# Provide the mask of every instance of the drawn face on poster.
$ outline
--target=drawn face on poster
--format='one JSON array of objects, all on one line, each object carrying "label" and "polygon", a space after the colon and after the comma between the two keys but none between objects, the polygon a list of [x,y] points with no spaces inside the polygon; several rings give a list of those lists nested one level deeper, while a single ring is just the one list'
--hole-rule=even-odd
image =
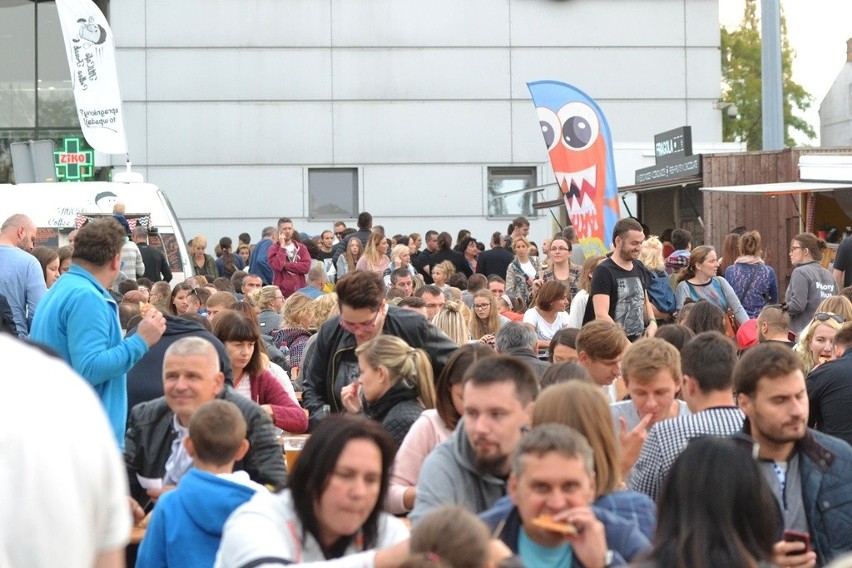
[{"label": "drawn face on poster", "polygon": [[605,117],[595,101],[573,86],[554,81],[540,81],[528,84],[536,109],[541,129],[560,191],[563,195],[569,218],[577,233],[586,255],[604,254],[608,251],[613,228],[620,215],[610,132]]}]

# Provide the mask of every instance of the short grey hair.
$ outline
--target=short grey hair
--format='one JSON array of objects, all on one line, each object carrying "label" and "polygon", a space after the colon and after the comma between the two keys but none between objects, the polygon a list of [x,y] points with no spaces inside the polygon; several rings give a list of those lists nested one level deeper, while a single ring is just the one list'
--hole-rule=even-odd
[{"label": "short grey hair", "polygon": [[274,226],[268,226],[264,228],[263,228],[261,236],[261,238],[271,237],[277,232],[277,228]]},{"label": "short grey hair", "polygon": [[193,336],[189,336],[180,339],[168,347],[163,358],[164,360],[171,356],[178,356],[182,357],[191,356],[207,356],[214,360],[218,369],[220,363],[217,350],[211,342],[201,337]]},{"label": "short grey hair", "polygon": [[309,270],[307,274],[307,281],[312,282],[318,282],[322,281],[325,277],[325,269],[322,263],[315,262]]},{"label": "short grey hair", "polygon": [[531,329],[524,324],[519,322],[507,322],[504,326],[499,329],[495,337],[495,350],[501,353],[505,353],[514,349],[522,348],[535,349],[537,342],[537,337],[535,331]]},{"label": "short grey hair", "polygon": [[517,477],[524,472],[524,457],[529,454],[540,456],[553,452],[568,458],[578,458],[583,462],[584,470],[590,478],[594,478],[595,473],[593,452],[587,439],[578,431],[563,424],[547,423],[535,427],[523,436],[512,454],[512,474]]}]

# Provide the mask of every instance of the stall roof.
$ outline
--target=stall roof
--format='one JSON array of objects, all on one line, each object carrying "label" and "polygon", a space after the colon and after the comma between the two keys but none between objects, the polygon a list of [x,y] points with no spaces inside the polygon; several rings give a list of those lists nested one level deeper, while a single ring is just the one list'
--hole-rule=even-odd
[{"label": "stall roof", "polygon": [[703,180],[703,176],[699,174],[691,176],[648,182],[625,186],[618,187],[618,193],[642,193],[659,190],[680,188],[688,186],[692,186],[696,187],[700,186]]},{"label": "stall roof", "polygon": [[702,191],[740,194],[749,195],[782,195],[815,192],[827,192],[839,189],[852,189],[852,183],[848,182],[838,182],[830,183],[795,181],[790,182],[768,183],[764,184],[744,185],[709,187],[701,187]]}]

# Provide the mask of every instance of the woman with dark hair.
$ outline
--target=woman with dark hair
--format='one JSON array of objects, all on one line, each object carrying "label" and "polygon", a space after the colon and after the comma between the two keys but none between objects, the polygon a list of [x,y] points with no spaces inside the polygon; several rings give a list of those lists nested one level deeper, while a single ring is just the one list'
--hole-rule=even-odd
[{"label": "woman with dark hair", "polygon": [[228,237],[222,237],[219,242],[219,247],[221,251],[221,255],[216,261],[216,266],[219,277],[229,278],[238,270],[244,270],[245,264],[241,256],[234,254],[232,248],[232,240]]},{"label": "woman with dark hair", "polygon": [[599,387],[590,381],[576,380],[551,386],[542,391],[536,401],[533,411],[533,427],[543,424],[554,423],[566,425],[578,431],[588,440],[593,452],[595,475],[595,505],[608,510],[615,514],[636,522],[643,533],[650,538],[653,531],[655,519],[655,505],[651,498],[639,492],[622,489],[621,466],[618,437],[616,433],[607,396]]},{"label": "woman with dark hair", "polygon": [[33,249],[31,253],[39,262],[41,266],[46,285],[48,289],[56,282],[60,275],[59,266],[60,268],[60,260],[56,249],[44,246],[38,246]]},{"label": "woman with dark hair", "polygon": [[790,330],[797,334],[803,330],[811,320],[820,302],[824,299],[836,293],[836,283],[831,272],[822,266],[820,262],[827,247],[824,239],[819,239],[811,233],[803,233],[798,235],[792,240],[789,255],[790,261],[795,267],[791,275],[789,285],[786,290],[785,299],[787,310],[791,318]]},{"label": "woman with dark hair", "polygon": [[545,349],[549,347],[550,341],[556,332],[566,327],[568,322],[568,314],[566,310],[568,303],[568,289],[555,280],[543,284],[536,294],[534,306],[525,312],[523,322],[526,326],[535,331],[538,339],[538,349]]},{"label": "woman with dark hair", "polygon": [[739,248],[740,234],[732,232],[725,236],[722,248],[722,255],[719,259],[719,269],[722,274],[724,274],[730,265],[734,264],[735,260],[739,255]]},{"label": "woman with dark hair", "polygon": [[59,268],[59,275],[65,274],[70,268],[72,262],[73,248],[66,245],[57,249],[57,253],[60,261]]},{"label": "woman with dark hair", "polygon": [[172,315],[180,316],[190,311],[190,303],[188,299],[188,296],[193,293],[193,288],[186,280],[175,285],[171,292],[168,305],[169,310]]},{"label": "woman with dark hair", "polygon": [[681,309],[687,298],[697,301],[703,299],[717,306],[724,312],[730,308],[740,325],[750,318],[743,308],[737,295],[725,279],[717,276],[719,263],[714,247],[702,245],[694,248],[691,253],[688,266],[681,271],[677,278],[678,284],[675,292],[677,309]]},{"label": "woman with dark hair", "polygon": [[755,460],[732,440],[707,436],[691,440],[675,462],[664,482],[658,501],[657,523],[653,549],[646,560],[638,565],[644,568],[687,566],[697,568],[754,568],[771,565],[773,546],[777,540],[778,514],[774,497]]},{"label": "woman with dark hair", "polygon": [[663,326],[656,332],[654,337],[666,341],[674,346],[680,352],[683,348],[696,334],[691,329],[682,324],[675,323],[675,324]]},{"label": "woman with dark hair", "polygon": [[567,326],[571,328],[580,329],[583,324],[583,318],[590,296],[591,280],[594,272],[598,265],[604,261],[606,257],[602,255],[597,255],[587,258],[584,262],[578,284],[578,291],[573,297],[571,301]]},{"label": "woman with dark hair", "polygon": [[578,353],[576,349],[576,339],[580,329],[566,328],[556,332],[553,336],[548,347],[548,362],[555,363],[573,362],[578,360]]},{"label": "woman with dark hair", "polygon": [[564,236],[555,236],[549,244],[549,250],[548,257],[549,261],[547,269],[542,273],[542,282],[547,282],[553,280],[558,281],[569,290],[570,294],[569,298],[573,298],[578,291],[578,287],[582,269],[582,267],[571,263],[570,260],[572,250],[572,245]]},{"label": "woman with dark hair", "polygon": [[459,251],[463,254],[466,261],[471,268],[472,272],[476,272],[477,258],[480,253],[476,239],[472,237],[468,236],[463,239],[459,242]]},{"label": "woman with dark hair", "polygon": [[778,300],[778,288],[777,277],[773,268],[765,264],[762,256],[761,237],[758,231],[750,231],[742,235],[739,240],[739,255],[734,263],[727,267],[724,272],[724,276],[740,300],[743,307],[750,318],[756,319],[765,304],[775,304]]},{"label": "woman with dark hair", "polygon": [[227,310],[217,315],[213,327],[213,333],[224,345],[228,354],[233,372],[235,391],[258,404],[271,418],[275,426],[290,433],[301,433],[307,431],[308,421],[303,410],[292,400],[272,373],[264,367],[263,355],[265,350],[256,321],[247,315],[231,310]]},{"label": "woman with dark hair", "polygon": [[456,271],[463,273],[466,277],[470,277],[473,273],[470,266],[462,253],[452,249],[451,246],[452,238],[448,232],[442,232],[437,236],[438,250],[429,256],[428,267],[433,267],[439,263],[444,261],[448,261],[452,263]]},{"label": "woman with dark hair", "polygon": [[433,408],[435,403],[435,392],[432,366],[428,355],[424,350],[410,347],[403,339],[390,335],[379,335],[356,348],[360,373],[358,380],[342,389],[341,400],[346,410],[352,413],[361,413],[378,422],[390,433],[397,445],[401,444],[413,424],[424,409]]},{"label": "woman with dark hair", "polygon": [[339,568],[368,566],[393,567],[401,565],[408,553],[408,531],[402,521],[382,512],[395,447],[389,435],[374,421],[349,416],[333,415],[320,422],[306,443],[289,477],[287,488],[277,493],[258,492],[253,499],[236,510],[226,522],[215,566],[221,568],[233,566],[288,565],[334,566]]},{"label": "woman with dark hair", "polygon": [[717,331],[721,333],[726,333],[725,314],[717,305],[702,299],[696,302],[691,303],[687,316],[681,323],[692,331],[696,335],[705,331]]},{"label": "woman with dark hair", "polygon": [[595,384],[588,371],[582,365],[575,361],[556,363],[549,366],[541,376],[540,387],[543,390],[548,387],[553,385],[565,383],[574,380],[580,380],[591,384]]},{"label": "woman with dark hair", "polygon": [[452,355],[437,380],[436,389],[435,408],[423,411],[420,416],[411,427],[400,447],[396,457],[386,504],[386,511],[396,514],[408,513],[413,507],[416,494],[416,487],[421,467],[428,454],[451,435],[462,415],[462,379],[465,372],[479,360],[496,355],[491,348],[481,343],[463,345]]}]

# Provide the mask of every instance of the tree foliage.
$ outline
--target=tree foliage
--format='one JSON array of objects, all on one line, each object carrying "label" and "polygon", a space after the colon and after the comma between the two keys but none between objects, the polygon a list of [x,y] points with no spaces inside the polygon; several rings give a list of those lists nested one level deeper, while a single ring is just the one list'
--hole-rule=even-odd
[{"label": "tree foliage", "polygon": [[[723,90],[722,101],[736,105],[739,113],[734,118],[723,113],[723,141],[746,142],[749,151],[762,149],[762,99],[760,22],[758,17],[756,0],[746,0],[744,16],[738,28],[730,31],[723,27],[721,31],[721,47]],[[794,108],[804,112],[813,104],[813,97],[800,85],[792,79],[792,62],[796,52],[789,46],[785,17],[781,14],[781,52],[785,146],[795,146],[791,131],[798,131],[813,139],[816,135],[809,122],[793,113]]]}]

